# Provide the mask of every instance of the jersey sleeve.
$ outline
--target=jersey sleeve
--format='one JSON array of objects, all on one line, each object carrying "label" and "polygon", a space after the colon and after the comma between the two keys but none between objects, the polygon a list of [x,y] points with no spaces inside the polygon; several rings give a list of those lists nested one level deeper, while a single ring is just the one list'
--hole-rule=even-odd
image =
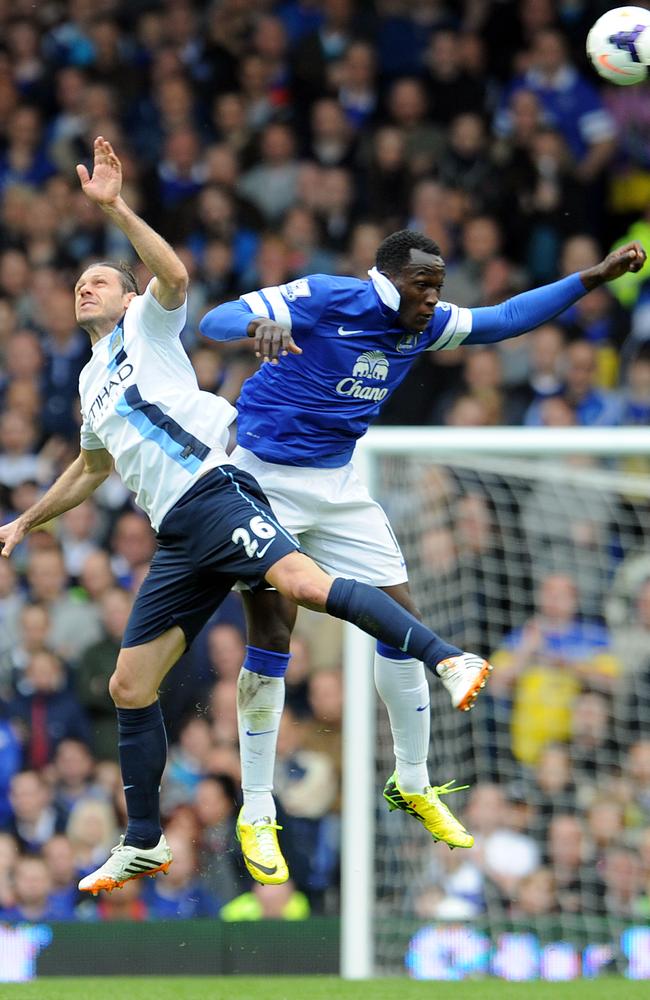
[{"label": "jersey sleeve", "polygon": [[80,444],[82,449],[88,451],[103,449],[106,447],[105,446],[96,434],[89,427],[83,414],[82,415],[82,424],[80,430]]},{"label": "jersey sleeve", "polygon": [[321,317],[327,308],[331,293],[331,285],[325,275],[315,275],[278,286],[271,286],[244,294],[238,300],[224,303],[208,311],[199,324],[200,333],[213,340],[224,341],[242,339],[248,335],[248,325],[252,319],[269,319],[295,332],[307,333]]},{"label": "jersey sleeve", "polygon": [[588,292],[578,272],[569,276],[547,285],[521,293],[495,306],[475,308],[471,310],[472,329],[466,340],[466,344],[486,344],[499,342],[519,335],[549,321]]},{"label": "jersey sleeve", "polygon": [[426,350],[430,351],[451,350],[456,348],[462,344],[470,334],[472,330],[472,311],[446,302],[439,302],[436,308],[434,316],[434,324],[431,335],[433,339]]},{"label": "jersey sleeve", "polygon": [[150,282],[142,295],[133,300],[127,311],[127,316],[131,322],[135,324],[138,331],[151,338],[165,340],[178,337],[186,326],[187,310],[187,300],[175,309],[167,310],[161,305],[152,293]]},{"label": "jersey sleeve", "polygon": [[296,333],[308,333],[320,319],[327,308],[332,292],[332,282],[324,275],[313,275],[278,286],[269,287],[242,295],[240,299],[256,318],[268,318]]}]

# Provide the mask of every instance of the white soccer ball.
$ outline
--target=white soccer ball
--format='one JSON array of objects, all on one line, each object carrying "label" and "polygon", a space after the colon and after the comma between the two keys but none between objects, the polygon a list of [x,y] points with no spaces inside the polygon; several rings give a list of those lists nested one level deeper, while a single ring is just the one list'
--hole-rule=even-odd
[{"label": "white soccer ball", "polygon": [[589,32],[586,43],[587,54],[599,75],[612,83],[625,86],[641,82],[647,78],[647,67],[650,62],[650,10],[632,5],[609,10],[598,19]]}]

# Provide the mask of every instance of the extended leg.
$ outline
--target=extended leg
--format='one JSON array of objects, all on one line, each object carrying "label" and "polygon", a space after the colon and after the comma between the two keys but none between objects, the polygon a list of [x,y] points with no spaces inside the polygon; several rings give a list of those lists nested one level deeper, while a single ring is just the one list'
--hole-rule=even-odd
[{"label": "extended leg", "polygon": [[166,760],[167,745],[164,724],[157,695],[158,686],[185,649],[185,636],[180,628],[176,626],[149,643],[122,649],[108,687],[117,709],[120,763],[127,806],[128,822],[127,831],[120,844],[106,863],[79,883],[79,889],[95,894],[102,889],[110,891],[132,878],[167,870],[171,861],[171,854],[161,830],[159,810],[160,783]]},{"label": "extended leg", "polygon": [[243,804],[237,823],[237,835],[241,842],[244,860],[249,872],[256,880],[266,884],[278,884],[286,881],[289,873],[277,839],[276,808],[272,793],[278,731],[284,703],[285,687],[284,677],[289,661],[289,644],[297,610],[296,605],[274,590],[243,594],[246,615],[248,643],[246,657],[238,678],[237,707],[242,780]]},{"label": "extended leg", "polygon": [[262,817],[276,818],[272,791],[277,735],[284,702],[285,681],[284,677],[289,661],[289,644],[297,610],[294,604],[274,590],[243,594],[247,625],[248,646],[246,658],[238,679],[237,701],[244,804],[242,818],[249,824]]},{"label": "extended leg", "polygon": [[[430,785],[427,764],[430,740],[429,690],[423,663],[409,654],[378,641],[374,661],[374,673],[376,688],[387,709],[393,740],[397,779],[401,788],[420,793]],[[412,600],[408,585],[404,583],[396,586],[380,588],[419,620],[420,615]]]}]

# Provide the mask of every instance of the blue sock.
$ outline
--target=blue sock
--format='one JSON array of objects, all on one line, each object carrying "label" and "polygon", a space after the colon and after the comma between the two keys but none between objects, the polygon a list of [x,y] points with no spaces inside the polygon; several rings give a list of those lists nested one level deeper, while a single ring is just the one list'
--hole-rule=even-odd
[{"label": "blue sock", "polygon": [[119,741],[118,745],[121,770],[127,806],[128,824],[124,844],[145,849],[157,846],[161,833],[159,806],[160,783],[167,757],[167,740],[160,703],[157,701],[147,707],[133,709],[117,708]]},{"label": "blue sock", "polygon": [[440,661],[463,652],[459,648],[444,641],[381,590],[352,580],[336,578],[333,582],[327,601],[326,609],[329,614],[357,625],[362,630],[389,646],[422,661],[433,670]]}]

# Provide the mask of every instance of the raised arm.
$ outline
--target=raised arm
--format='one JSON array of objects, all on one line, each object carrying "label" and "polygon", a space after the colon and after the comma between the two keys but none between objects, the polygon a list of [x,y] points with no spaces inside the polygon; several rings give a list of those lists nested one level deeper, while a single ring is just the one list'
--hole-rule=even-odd
[{"label": "raised arm", "polygon": [[509,299],[497,306],[471,309],[472,330],[462,343],[467,345],[494,343],[517,336],[548,321],[593,289],[630,271],[635,272],[642,268],[646,260],[646,254],[640,243],[634,242],[626,245],[612,252],[598,265],[545,286],[528,291]]},{"label": "raised arm", "polygon": [[87,197],[101,208],[111,221],[126,235],[139,257],[154,276],[151,286],[152,293],[162,307],[171,311],[184,303],[188,284],[188,276],[185,266],[169,244],[135,213],[129,207],[121,196],[122,182],[121,164],[110,143],[99,135],[94,142],[94,161],[92,177],[84,164],[78,164],[76,169],[83,190]]},{"label": "raised arm", "polygon": [[16,545],[33,529],[48,522],[64,512],[77,506],[90,496],[107,477],[112,469],[112,461],[108,452],[103,449],[87,450],[82,449],[79,456],[57,479],[43,497],[14,520],[0,527],[1,556],[9,557]]}]

